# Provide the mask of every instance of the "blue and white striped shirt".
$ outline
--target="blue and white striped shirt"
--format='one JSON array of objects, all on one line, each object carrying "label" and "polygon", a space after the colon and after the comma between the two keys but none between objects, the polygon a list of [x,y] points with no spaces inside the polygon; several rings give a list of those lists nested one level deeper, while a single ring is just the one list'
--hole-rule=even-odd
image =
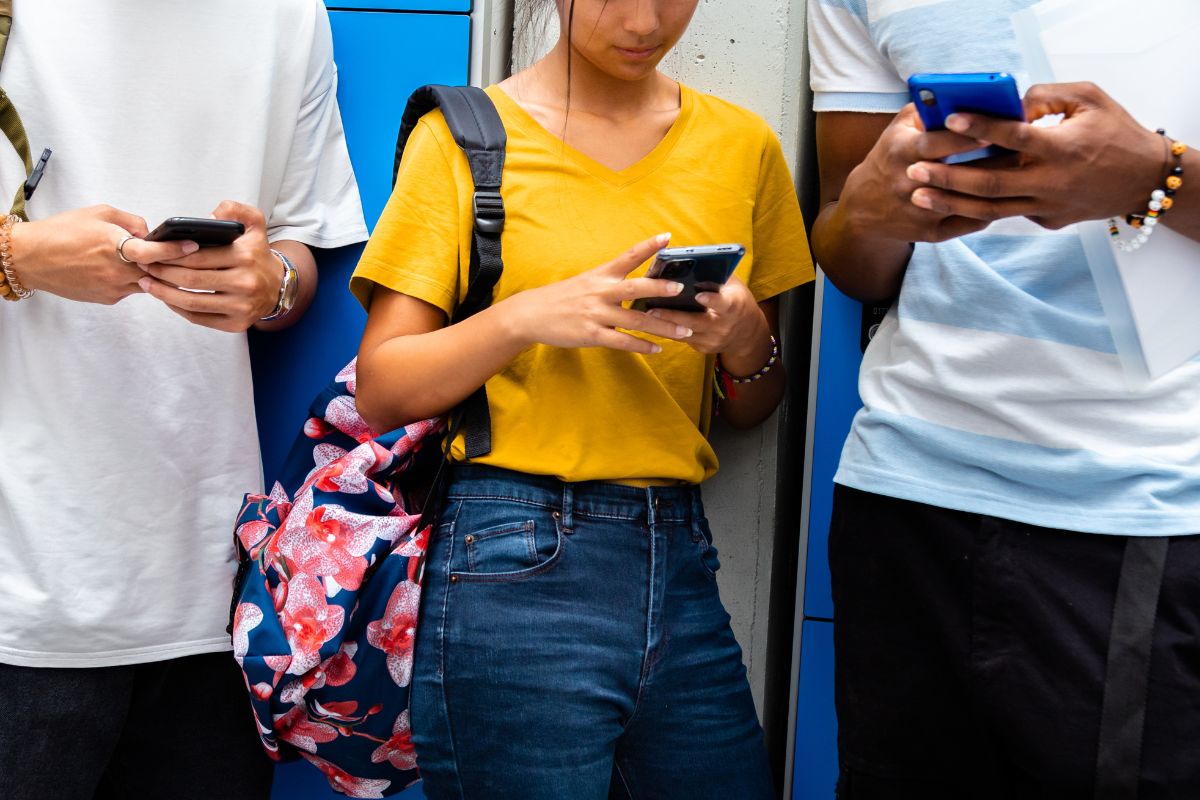
[{"label": "blue and white striped shirt", "polygon": [[[864,406],[856,417],[834,480],[859,489],[933,505],[1073,531],[1130,535],[1176,535],[1200,533],[1200,363],[1193,360],[1146,387],[1132,388],[1126,381],[1078,237],[1070,230],[1050,232],[1024,219],[999,221],[983,232],[943,244],[916,244],[898,299],[864,356],[859,387]],[[809,0],[809,22],[816,111],[897,112],[908,100],[905,80],[913,73],[1007,71],[1027,90],[1028,76],[1012,30],[1011,16],[1036,0]]]}]

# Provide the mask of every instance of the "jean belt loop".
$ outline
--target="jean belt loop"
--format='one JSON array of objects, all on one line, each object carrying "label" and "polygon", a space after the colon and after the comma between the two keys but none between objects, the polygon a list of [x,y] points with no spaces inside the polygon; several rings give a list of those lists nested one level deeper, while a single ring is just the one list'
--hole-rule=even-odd
[{"label": "jean belt loop", "polygon": [[561,514],[561,523],[562,527],[565,531],[569,531],[573,529],[573,511],[574,491],[573,484],[567,482],[563,482],[563,488]]},{"label": "jean belt loop", "polygon": [[652,526],[658,522],[659,501],[659,497],[655,487],[646,487],[645,492],[646,497],[647,519],[647,523]]}]

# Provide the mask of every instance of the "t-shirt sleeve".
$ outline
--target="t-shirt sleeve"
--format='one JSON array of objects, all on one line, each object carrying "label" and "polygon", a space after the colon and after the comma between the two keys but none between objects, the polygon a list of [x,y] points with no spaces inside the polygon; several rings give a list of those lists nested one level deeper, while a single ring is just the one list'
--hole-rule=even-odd
[{"label": "t-shirt sleeve", "polygon": [[779,140],[764,123],[765,136],[753,218],[754,257],[749,287],[757,301],[761,302],[796,286],[814,279],[814,268],[804,223],[791,173],[785,160]]},{"label": "t-shirt sleeve", "polygon": [[461,215],[456,180],[453,168],[431,122],[434,117],[446,129],[439,112],[433,112],[420,121],[406,145],[394,189],[351,280],[351,290],[363,306],[369,310],[371,295],[377,285],[420,299],[440,308],[450,317],[457,300],[459,280]]},{"label": "t-shirt sleeve", "polygon": [[315,15],[310,55],[303,96],[293,132],[285,170],[274,207],[267,212],[269,237],[272,241],[295,240],[314,247],[331,248],[364,241],[367,235],[359,193],[348,152],[337,97],[337,72],[333,60],[332,36],[327,12],[318,0]]},{"label": "t-shirt sleeve", "polygon": [[870,33],[867,0],[809,0],[808,19],[810,58],[810,84],[814,94],[814,110],[895,113],[909,101],[907,86],[894,67],[882,53]]}]

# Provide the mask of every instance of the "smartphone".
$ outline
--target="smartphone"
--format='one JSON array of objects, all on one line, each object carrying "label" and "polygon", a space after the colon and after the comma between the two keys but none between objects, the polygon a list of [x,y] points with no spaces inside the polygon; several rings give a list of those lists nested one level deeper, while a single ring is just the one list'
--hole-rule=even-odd
[{"label": "smartphone", "polygon": [[[1015,79],[1006,72],[988,73],[949,73],[945,74],[927,73],[913,74],[908,81],[910,94],[927,131],[945,130],[945,118],[954,113],[963,112],[1021,121],[1025,119],[1024,110]],[[1011,153],[1007,149],[994,144],[984,148],[947,157],[943,161],[950,164],[966,162]]]},{"label": "smartphone", "polygon": [[201,247],[213,247],[230,245],[245,232],[244,224],[235,221],[185,217],[173,217],[166,220],[146,237],[146,241],[153,241],[157,242],[187,240],[194,241]]},{"label": "smartphone", "polygon": [[745,254],[745,247],[739,244],[723,244],[692,247],[668,248],[660,251],[647,273],[647,277],[672,280],[683,284],[684,289],[679,295],[672,297],[641,298],[632,304],[633,309],[642,311],[658,308],[697,312],[706,310],[694,299],[699,292],[718,291],[733,273]]}]

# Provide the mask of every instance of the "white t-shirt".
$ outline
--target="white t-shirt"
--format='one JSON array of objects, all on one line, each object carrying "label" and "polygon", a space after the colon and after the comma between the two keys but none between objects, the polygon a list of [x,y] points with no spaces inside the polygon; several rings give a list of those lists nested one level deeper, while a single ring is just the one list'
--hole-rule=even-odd
[{"label": "white t-shirt", "polygon": [[[230,649],[225,631],[234,569],[231,528],[242,494],[262,485],[246,338],[191,325],[148,295],[133,296],[112,307],[72,302],[41,293],[0,311],[0,663],[46,667],[80,667],[136,663]],[[256,205],[268,216],[271,237],[331,248],[364,240],[367,235],[339,115],[328,17],[320,0],[41,0],[17,4],[12,36],[0,78],[25,122],[35,159],[45,146],[55,150],[44,179],[28,208],[32,219],[102,202],[144,217],[151,228],[169,216],[207,216],[225,198]],[[0,194],[8,198],[25,176],[14,151],[0,140]]]}]

